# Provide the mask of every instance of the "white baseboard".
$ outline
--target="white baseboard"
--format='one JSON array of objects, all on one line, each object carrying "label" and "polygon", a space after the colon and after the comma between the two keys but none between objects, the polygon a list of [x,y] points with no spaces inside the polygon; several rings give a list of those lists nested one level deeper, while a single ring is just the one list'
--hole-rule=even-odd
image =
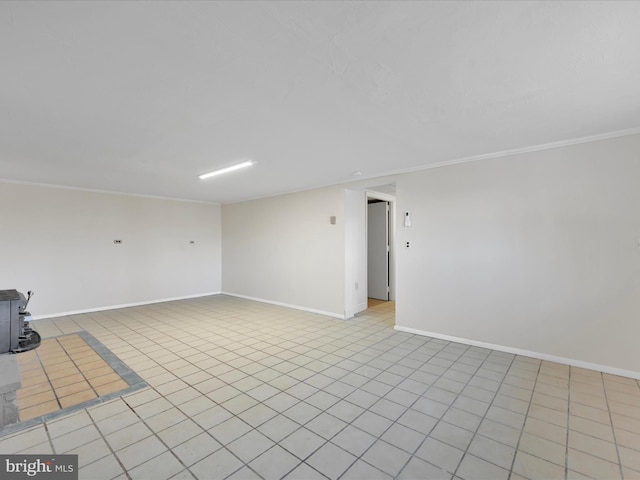
[{"label": "white baseboard", "polygon": [[308,312],[327,316],[340,319],[345,319],[345,314],[339,314],[334,312],[330,312],[312,308],[275,301],[229,292],[223,291],[222,294],[235,297],[259,302],[269,304],[275,305]]},{"label": "white baseboard", "polygon": [[514,354],[567,365],[606,373],[636,379],[640,379],[640,372],[637,372],[604,365],[558,356],[515,348],[458,337],[420,330],[396,325],[394,329],[402,332],[411,333],[464,344]]},{"label": "white baseboard", "polygon": [[50,314],[38,315],[31,316],[35,320],[60,317],[64,316],[80,314],[97,312],[130,307],[180,300],[216,295],[223,293],[217,290],[217,292],[213,292],[168,298],[124,304],[107,306],[64,312]]}]

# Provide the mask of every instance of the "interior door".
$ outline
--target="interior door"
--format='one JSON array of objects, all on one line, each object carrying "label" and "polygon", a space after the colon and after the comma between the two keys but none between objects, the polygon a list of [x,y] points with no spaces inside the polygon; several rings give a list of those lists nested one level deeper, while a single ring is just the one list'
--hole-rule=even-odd
[{"label": "interior door", "polygon": [[383,202],[368,203],[367,231],[368,243],[368,297],[376,299],[389,301],[389,202]]}]

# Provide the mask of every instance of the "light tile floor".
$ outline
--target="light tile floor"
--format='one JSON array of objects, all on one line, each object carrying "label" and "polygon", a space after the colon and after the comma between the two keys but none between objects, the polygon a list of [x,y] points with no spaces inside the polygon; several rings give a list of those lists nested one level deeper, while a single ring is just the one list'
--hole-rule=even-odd
[{"label": "light tile floor", "polygon": [[393,303],[376,304],[356,319],[346,321],[225,296],[215,296],[33,322],[43,337],[86,330],[97,338],[151,386],[0,438],[0,453],[78,453],[81,479],[346,479],[599,479],[640,479],[640,384],[635,380],[395,331]]}]

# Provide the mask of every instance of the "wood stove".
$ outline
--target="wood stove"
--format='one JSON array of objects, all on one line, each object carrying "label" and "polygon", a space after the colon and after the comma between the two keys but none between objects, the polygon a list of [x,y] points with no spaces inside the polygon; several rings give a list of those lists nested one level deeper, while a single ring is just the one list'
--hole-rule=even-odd
[{"label": "wood stove", "polygon": [[29,322],[31,315],[26,309],[33,292],[28,292],[28,298],[16,290],[0,290],[0,354],[9,353],[18,353],[28,351],[37,348],[41,342],[41,338],[39,334],[29,326]]}]

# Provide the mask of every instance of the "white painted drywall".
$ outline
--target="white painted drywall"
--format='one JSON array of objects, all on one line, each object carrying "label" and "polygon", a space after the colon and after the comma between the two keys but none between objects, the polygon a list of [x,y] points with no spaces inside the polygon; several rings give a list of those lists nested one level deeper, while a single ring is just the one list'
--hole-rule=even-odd
[{"label": "white painted drywall", "polygon": [[367,251],[366,219],[367,211],[367,203],[366,192],[362,189],[345,189],[344,193],[345,203],[344,211],[345,235],[345,317],[350,318],[362,311],[366,310],[368,306]]},{"label": "white painted drywall", "polygon": [[[0,289],[32,290],[36,292],[28,308],[35,317],[49,315],[221,292],[220,205],[148,198],[0,182]],[[122,240],[122,245],[113,244],[115,239]]]},{"label": "white painted drywall", "polygon": [[[397,221],[397,323],[399,327],[463,338],[632,371],[640,372],[640,218],[640,134],[405,174],[397,177],[398,212],[411,211],[412,227],[404,228],[400,217]],[[411,242],[411,248],[403,247],[406,240]]]},{"label": "white painted drywall", "polygon": [[[223,264],[222,286],[225,293],[326,313],[344,318],[345,310],[344,199],[342,188],[331,187],[222,206],[222,240]],[[336,216],[336,225],[330,223],[330,216]]]}]

